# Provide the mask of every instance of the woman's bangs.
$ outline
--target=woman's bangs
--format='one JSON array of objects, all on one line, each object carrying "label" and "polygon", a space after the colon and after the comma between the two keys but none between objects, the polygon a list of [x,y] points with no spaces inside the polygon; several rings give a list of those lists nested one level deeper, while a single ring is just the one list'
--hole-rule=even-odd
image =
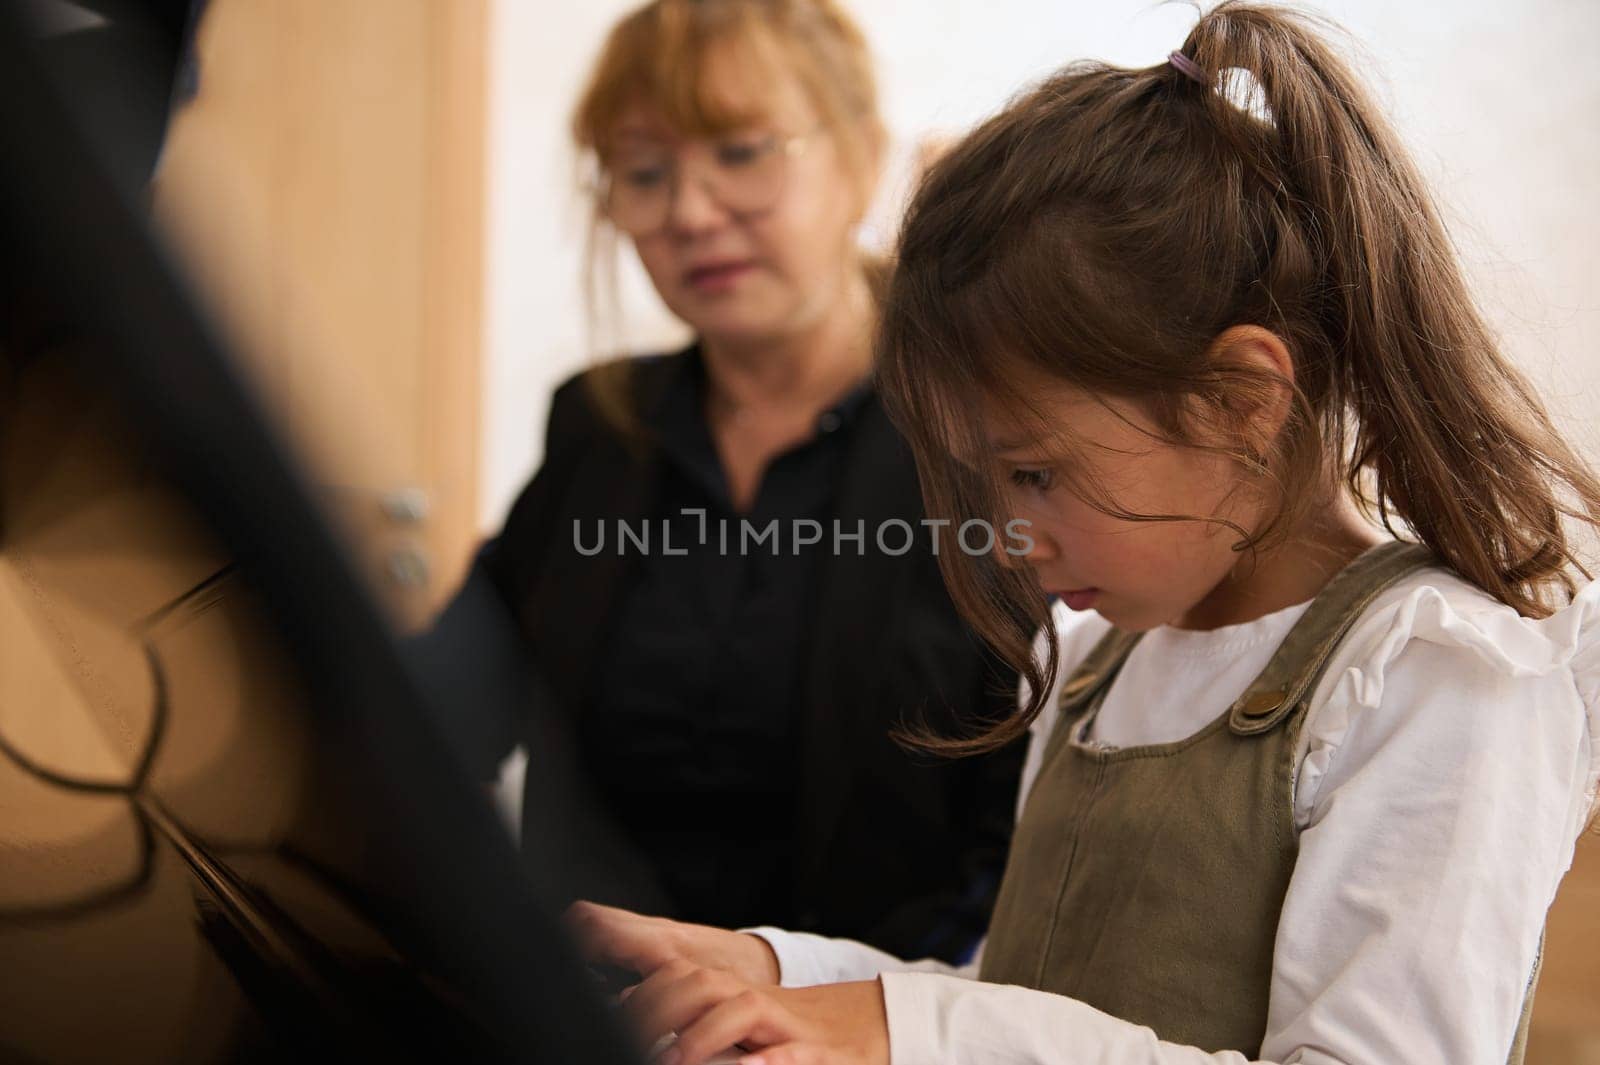
[{"label": "woman's bangs", "polygon": [[750,16],[728,18],[713,26],[698,25],[676,19],[656,19],[621,28],[609,44],[575,119],[578,140],[606,154],[611,134],[629,111],[642,106],[655,111],[673,131],[688,137],[716,136],[764,122],[773,111],[775,87],[790,77],[781,46],[769,29]]}]

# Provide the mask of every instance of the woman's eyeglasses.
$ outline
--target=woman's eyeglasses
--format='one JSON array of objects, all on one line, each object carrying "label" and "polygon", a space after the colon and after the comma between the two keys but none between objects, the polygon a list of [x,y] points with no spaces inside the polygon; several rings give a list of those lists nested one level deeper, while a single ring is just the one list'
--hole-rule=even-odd
[{"label": "woman's eyeglasses", "polygon": [[775,133],[740,134],[709,140],[690,140],[674,150],[659,145],[620,147],[603,163],[593,187],[605,216],[620,230],[635,238],[652,234],[667,225],[672,205],[686,180],[696,180],[722,208],[736,215],[756,214],[772,207],[783,193],[791,160],[801,154],[815,137],[814,133],[787,136]]}]

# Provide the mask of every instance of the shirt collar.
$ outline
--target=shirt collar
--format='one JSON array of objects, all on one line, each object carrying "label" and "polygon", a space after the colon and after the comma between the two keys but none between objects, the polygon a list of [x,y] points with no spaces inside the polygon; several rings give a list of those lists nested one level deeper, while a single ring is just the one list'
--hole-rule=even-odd
[{"label": "shirt collar", "polygon": [[[684,351],[678,368],[666,389],[661,403],[659,427],[664,434],[676,434],[682,440],[686,435],[683,431],[694,425],[705,426],[704,401],[708,385],[706,368],[701,345],[697,342]],[[873,375],[868,373],[832,404],[819,413],[817,420],[818,436],[830,434],[852,423],[866,403],[875,393]]]},{"label": "shirt collar", "polygon": [[[705,365],[700,345],[696,342],[684,351],[660,396],[653,420],[659,444],[668,458],[714,493],[722,492],[722,473],[704,411],[707,382]],[[825,440],[853,423],[875,392],[870,373],[817,416],[815,438],[800,447],[807,447]]]}]

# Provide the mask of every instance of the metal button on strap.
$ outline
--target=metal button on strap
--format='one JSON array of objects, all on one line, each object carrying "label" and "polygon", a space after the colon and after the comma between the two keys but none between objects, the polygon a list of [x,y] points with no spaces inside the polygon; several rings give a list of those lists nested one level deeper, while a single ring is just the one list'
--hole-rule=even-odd
[{"label": "metal button on strap", "polygon": [[1241,714],[1247,719],[1258,719],[1267,717],[1276,711],[1283,705],[1287,693],[1281,690],[1268,690],[1254,693],[1245,699],[1240,709]]},{"label": "metal button on strap", "polygon": [[1098,679],[1098,675],[1094,673],[1083,673],[1071,678],[1064,684],[1060,694],[1060,698],[1070,700],[1078,697],[1095,684]]}]

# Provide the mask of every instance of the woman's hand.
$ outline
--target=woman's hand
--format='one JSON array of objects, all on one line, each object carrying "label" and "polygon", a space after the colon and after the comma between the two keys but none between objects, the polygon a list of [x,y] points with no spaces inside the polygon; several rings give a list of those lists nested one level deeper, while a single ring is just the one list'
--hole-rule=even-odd
[{"label": "woman's hand", "polygon": [[675,1032],[677,1041],[661,1053],[656,1065],[699,1065],[733,1045],[747,1052],[740,1065],[889,1065],[889,1046],[886,1015],[881,985],[877,980],[791,989],[754,985],[731,974],[682,962],[671,962],[625,994],[622,1007],[648,1046]]},{"label": "woman's hand", "polygon": [[776,986],[780,977],[777,957],[765,940],[753,935],[636,914],[625,910],[587,902],[574,903],[567,911],[567,920],[588,960],[627,969],[647,978],[669,964],[682,963],[701,968],[722,970],[754,986]]}]

